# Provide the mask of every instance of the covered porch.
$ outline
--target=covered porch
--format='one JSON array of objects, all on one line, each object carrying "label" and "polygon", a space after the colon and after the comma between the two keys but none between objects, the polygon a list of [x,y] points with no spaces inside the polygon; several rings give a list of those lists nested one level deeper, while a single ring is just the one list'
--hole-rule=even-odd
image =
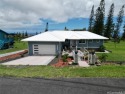
[{"label": "covered porch", "polygon": [[84,67],[88,67],[90,65],[94,65],[97,61],[98,58],[97,57],[95,53],[89,52],[87,49],[83,48],[85,49],[76,50],[68,51],[70,50],[64,51],[63,49],[62,53],[62,57],[64,55],[68,55],[68,56],[73,58],[73,61],[71,61],[79,65],[80,66]]}]

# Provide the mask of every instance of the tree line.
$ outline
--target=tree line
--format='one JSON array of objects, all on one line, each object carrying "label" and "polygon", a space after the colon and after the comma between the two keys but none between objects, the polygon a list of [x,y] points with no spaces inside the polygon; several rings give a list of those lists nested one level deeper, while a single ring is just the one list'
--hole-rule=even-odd
[{"label": "tree line", "polygon": [[89,21],[89,25],[88,29],[89,31],[97,34],[102,35],[110,39],[112,39],[116,42],[119,42],[120,38],[121,39],[125,40],[125,24],[124,22],[123,31],[124,31],[122,35],[122,37],[120,37],[120,35],[121,27],[123,23],[124,11],[125,5],[122,5],[121,9],[120,10],[116,19],[117,19],[116,23],[114,23],[114,11],[115,7],[114,3],[111,4],[108,15],[107,16],[106,22],[104,25],[104,21],[106,17],[105,16],[105,0],[101,0],[99,6],[96,10],[96,13],[94,10],[94,6],[93,4],[92,8]]},{"label": "tree line", "polygon": [[30,35],[26,32],[28,31],[24,32],[20,33],[21,32],[14,33],[13,38],[15,39],[13,40],[20,41],[22,39],[26,38]]}]

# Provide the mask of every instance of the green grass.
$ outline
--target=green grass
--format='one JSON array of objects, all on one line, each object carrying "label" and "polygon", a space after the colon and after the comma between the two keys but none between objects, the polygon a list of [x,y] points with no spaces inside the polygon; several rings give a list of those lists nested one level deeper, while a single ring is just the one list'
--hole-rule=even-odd
[{"label": "green grass", "polygon": [[104,77],[108,78],[106,77],[115,78],[121,78],[125,77],[125,65],[119,66],[121,65],[104,65],[99,67],[93,66],[88,68],[74,67],[69,67],[57,68],[49,66],[26,66],[24,67],[20,66],[16,67],[8,66],[9,67],[5,66],[0,66],[0,74],[1,78],[2,76],[17,77],[39,77],[52,78],[67,77],[67,78],[70,77],[76,77],[74,78],[79,77]]},{"label": "green grass", "polygon": [[[106,55],[108,55],[107,60],[108,61],[125,61],[125,41],[121,41],[121,42],[116,44],[116,48],[115,45],[115,43],[110,41],[106,42],[108,43],[104,43],[105,46],[107,50],[109,50],[113,52]],[[100,55],[102,54],[97,54]]]},{"label": "green grass", "polygon": [[16,51],[21,50],[27,49],[28,48],[27,43],[28,42],[15,41],[14,47],[12,48],[1,50],[0,49],[0,54],[2,54]]}]

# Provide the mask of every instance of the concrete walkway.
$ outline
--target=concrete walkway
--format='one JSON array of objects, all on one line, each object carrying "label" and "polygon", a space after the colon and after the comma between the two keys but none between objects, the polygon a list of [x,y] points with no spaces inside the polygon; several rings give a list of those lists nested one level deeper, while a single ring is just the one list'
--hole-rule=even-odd
[{"label": "concrete walkway", "polygon": [[105,50],[105,52],[94,52],[97,53],[111,53],[109,51]]},{"label": "concrete walkway", "polygon": [[25,51],[26,50],[19,50],[21,51],[9,52],[11,53],[0,54],[0,57],[2,57],[15,54],[18,53]]},{"label": "concrete walkway", "polygon": [[79,51],[78,54],[78,65],[81,67],[89,67],[90,66],[87,62],[82,59],[80,59],[84,56],[83,52]]}]

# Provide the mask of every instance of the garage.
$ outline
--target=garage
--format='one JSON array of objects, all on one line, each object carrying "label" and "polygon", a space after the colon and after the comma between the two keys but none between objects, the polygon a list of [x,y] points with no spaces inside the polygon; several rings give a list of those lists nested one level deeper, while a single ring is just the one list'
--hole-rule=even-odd
[{"label": "garage", "polygon": [[56,45],[54,44],[43,44],[45,45],[39,44],[34,44],[33,47],[33,52],[34,54],[45,55],[55,55],[56,53]]}]

